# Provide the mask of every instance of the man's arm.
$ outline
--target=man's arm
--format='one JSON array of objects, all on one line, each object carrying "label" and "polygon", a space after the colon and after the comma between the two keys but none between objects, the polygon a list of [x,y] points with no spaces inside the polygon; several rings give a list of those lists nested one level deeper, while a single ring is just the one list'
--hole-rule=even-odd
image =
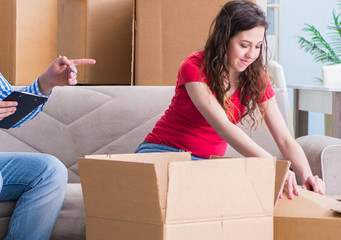
[{"label": "man's arm", "polygon": [[[14,113],[16,109],[17,103],[15,102],[1,101],[4,99],[14,91],[14,89],[8,82],[0,72],[0,120]],[[38,83],[38,79],[30,85],[20,89],[17,91],[23,91],[31,93],[38,95],[42,95],[48,97],[49,97],[49,95],[45,95],[40,91]],[[43,106],[43,104],[42,104],[23,119],[19,122],[13,126],[13,128],[21,126],[23,123],[33,118],[42,110]]]},{"label": "man's arm", "polygon": [[[46,72],[41,75],[38,79],[29,86],[20,89],[19,91],[23,91],[47,97],[49,97],[54,86],[75,85],[77,82],[77,71],[75,66],[79,65],[90,64],[95,64],[96,61],[92,59],[83,59],[69,60],[65,57],[61,57],[54,60],[50,65]],[[3,102],[2,100],[15,90],[0,73],[0,120],[9,115],[15,113],[15,106],[17,106],[17,102]],[[44,104],[42,104],[23,119],[12,127],[19,127],[25,122],[35,117],[43,108]],[[75,70],[75,72],[71,71],[69,65]]]},{"label": "man's arm", "polygon": [[[19,89],[19,91],[22,91],[32,93],[37,95],[44,96],[48,98],[50,97],[50,94],[48,95],[43,94],[40,89],[39,86],[39,77],[37,80],[33,82],[30,86],[27,86],[23,88]],[[35,116],[41,112],[46,102],[42,104],[34,110],[20,121],[11,128],[16,128],[21,126],[23,124],[29,120],[33,119]]]},{"label": "man's arm", "polygon": [[11,86],[1,73],[0,74],[0,98],[1,100],[5,99],[8,95],[14,91],[13,87]]}]

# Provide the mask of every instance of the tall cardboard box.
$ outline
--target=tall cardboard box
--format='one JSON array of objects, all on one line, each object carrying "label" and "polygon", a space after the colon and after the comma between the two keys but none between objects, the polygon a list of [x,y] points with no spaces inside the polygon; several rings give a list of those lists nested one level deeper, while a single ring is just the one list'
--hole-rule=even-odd
[{"label": "tall cardboard box", "polygon": [[0,71],[12,85],[26,85],[30,84],[46,70],[51,62],[56,58],[56,41],[57,19],[57,0],[0,0],[0,30],[1,34],[0,41]]},{"label": "tall cardboard box", "polygon": [[[197,1],[189,0],[135,0],[135,58],[134,62],[135,72],[135,85],[175,85],[178,69],[183,60],[192,52],[203,49],[207,40],[210,26],[216,16],[221,9],[221,6],[225,4],[228,0],[201,0]],[[257,3],[263,7],[267,6],[265,0],[252,1]]]},{"label": "tall cardboard box", "polygon": [[95,65],[83,66],[78,67],[78,82],[81,84],[131,84],[132,40],[133,0],[58,0],[58,21],[57,44],[57,50],[60,55],[65,55],[69,58],[93,58],[97,61]]},{"label": "tall cardboard box", "polygon": [[[225,239],[244,240],[268,240],[273,239],[273,215],[274,199],[276,199],[289,165],[286,161],[276,164],[275,158],[252,158],[191,161],[189,153],[143,153],[139,154],[105,155],[96,155],[78,159],[80,173],[86,213],[87,239],[144,240],[186,240],[190,239],[201,240],[221,240]],[[276,178],[280,179],[280,184],[275,184],[275,167],[279,170]]]}]

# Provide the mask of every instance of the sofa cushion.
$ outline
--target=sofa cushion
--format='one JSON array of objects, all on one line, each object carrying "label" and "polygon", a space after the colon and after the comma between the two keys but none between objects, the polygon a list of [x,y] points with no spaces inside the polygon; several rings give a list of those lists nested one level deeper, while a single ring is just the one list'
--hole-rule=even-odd
[{"label": "sofa cushion", "polygon": [[329,195],[334,195],[341,196],[341,161],[339,157],[334,157],[336,156],[340,156],[341,154],[341,145],[330,145],[323,150],[321,154],[321,163],[322,177],[325,183],[326,189],[326,194]]},{"label": "sofa cushion", "polygon": [[62,240],[69,239],[78,240],[85,239],[86,227],[86,221],[84,205],[81,184],[77,183],[69,183],[67,189],[63,206],[53,228],[51,236],[51,240]]},{"label": "sofa cushion", "polygon": [[[95,154],[103,154],[132,153],[152,129],[155,123],[161,116],[169,105],[174,92],[174,86],[72,86],[68,87],[55,87],[50,99],[44,107],[43,112],[31,121],[25,124],[20,129],[0,130],[0,139],[7,139],[4,143],[0,145],[0,151],[23,151],[49,153],[60,159],[68,167],[69,177],[69,182],[80,182],[76,158],[81,156]],[[240,125],[257,143],[279,158],[282,158],[265,125],[259,125],[255,132],[250,130],[247,124]],[[283,91],[279,89],[275,89],[277,102],[283,115],[287,121]],[[236,156],[240,155],[230,146],[227,151],[227,156]]]},{"label": "sofa cushion", "polygon": [[35,118],[18,129],[0,130],[0,139],[7,139],[4,143],[0,145],[0,151],[22,151],[50,153],[60,159],[68,167],[69,177],[69,182],[80,182],[76,158],[84,155],[114,153],[130,153],[134,151],[167,108],[174,93],[174,87],[122,86],[73,86],[71,87],[55,87],[50,99],[44,107],[43,112]]}]

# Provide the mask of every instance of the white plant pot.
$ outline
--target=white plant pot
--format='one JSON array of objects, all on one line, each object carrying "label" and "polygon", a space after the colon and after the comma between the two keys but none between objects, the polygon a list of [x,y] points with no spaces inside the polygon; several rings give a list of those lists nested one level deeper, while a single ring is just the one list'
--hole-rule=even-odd
[{"label": "white plant pot", "polygon": [[341,87],[341,64],[333,64],[335,65],[322,66],[322,75],[323,85],[329,87]]}]

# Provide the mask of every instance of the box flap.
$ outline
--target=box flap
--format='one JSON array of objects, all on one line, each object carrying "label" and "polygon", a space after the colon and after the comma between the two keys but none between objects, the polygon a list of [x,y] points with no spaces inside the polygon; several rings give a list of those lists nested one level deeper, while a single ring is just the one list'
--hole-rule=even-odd
[{"label": "box flap", "polygon": [[[331,206],[331,210],[338,213],[341,213],[341,202],[338,201],[338,202]],[[341,215],[340,216],[341,218]]]},{"label": "box flap", "polygon": [[[168,162],[181,161],[191,161],[190,153],[184,152],[178,153],[153,153],[123,154],[89,155],[78,159],[81,179],[87,214],[92,216],[97,212],[100,205],[99,200],[106,203],[102,206],[115,205],[113,208],[107,207],[113,211],[112,215],[119,216],[129,216],[129,218],[136,218],[135,209],[128,205],[132,205],[142,210],[140,218],[144,218],[147,216],[153,220],[164,220],[164,210],[166,206],[166,200],[168,177]],[[108,182],[112,182],[110,192],[104,187]],[[123,209],[128,206],[131,210],[131,216]],[[124,203],[125,206],[118,206],[116,202]],[[108,195],[103,197],[96,196],[98,191],[100,195]],[[161,219],[158,214],[162,211]],[[140,190],[134,193],[134,189]],[[103,188],[102,192],[99,188]],[[111,198],[109,200],[103,198]],[[102,214],[109,214],[105,212]]]},{"label": "box flap", "polygon": [[273,212],[274,181],[275,179],[275,159],[271,157],[269,158],[253,158],[225,159],[185,162],[169,163],[169,181],[167,201],[166,224],[181,223],[204,221],[220,221],[224,219],[237,219],[251,217],[257,217],[272,216]]},{"label": "box flap", "polygon": [[78,158],[79,168],[86,212],[86,216],[113,219],[119,219],[129,221],[156,223],[162,222],[161,209],[159,204],[159,200],[155,168],[154,164],[116,161],[111,161],[94,159]]},{"label": "box flap", "polygon": [[275,207],[279,197],[279,196],[284,186],[286,178],[286,176],[290,166],[290,162],[289,161],[281,160],[277,160],[276,163],[276,173],[275,186],[274,205]]},{"label": "box flap", "polygon": [[328,197],[330,197],[339,201],[341,201],[341,195],[328,195]]},{"label": "box flap", "polygon": [[334,213],[331,209],[334,205],[338,203],[338,201],[332,198],[310,191],[303,189],[299,189],[299,195],[292,200],[288,198],[286,193],[286,189],[284,189],[283,198],[278,200],[277,205],[275,208],[274,215],[280,217],[291,217],[295,218],[299,217],[304,218],[331,218],[337,216],[341,219],[341,214]]}]

